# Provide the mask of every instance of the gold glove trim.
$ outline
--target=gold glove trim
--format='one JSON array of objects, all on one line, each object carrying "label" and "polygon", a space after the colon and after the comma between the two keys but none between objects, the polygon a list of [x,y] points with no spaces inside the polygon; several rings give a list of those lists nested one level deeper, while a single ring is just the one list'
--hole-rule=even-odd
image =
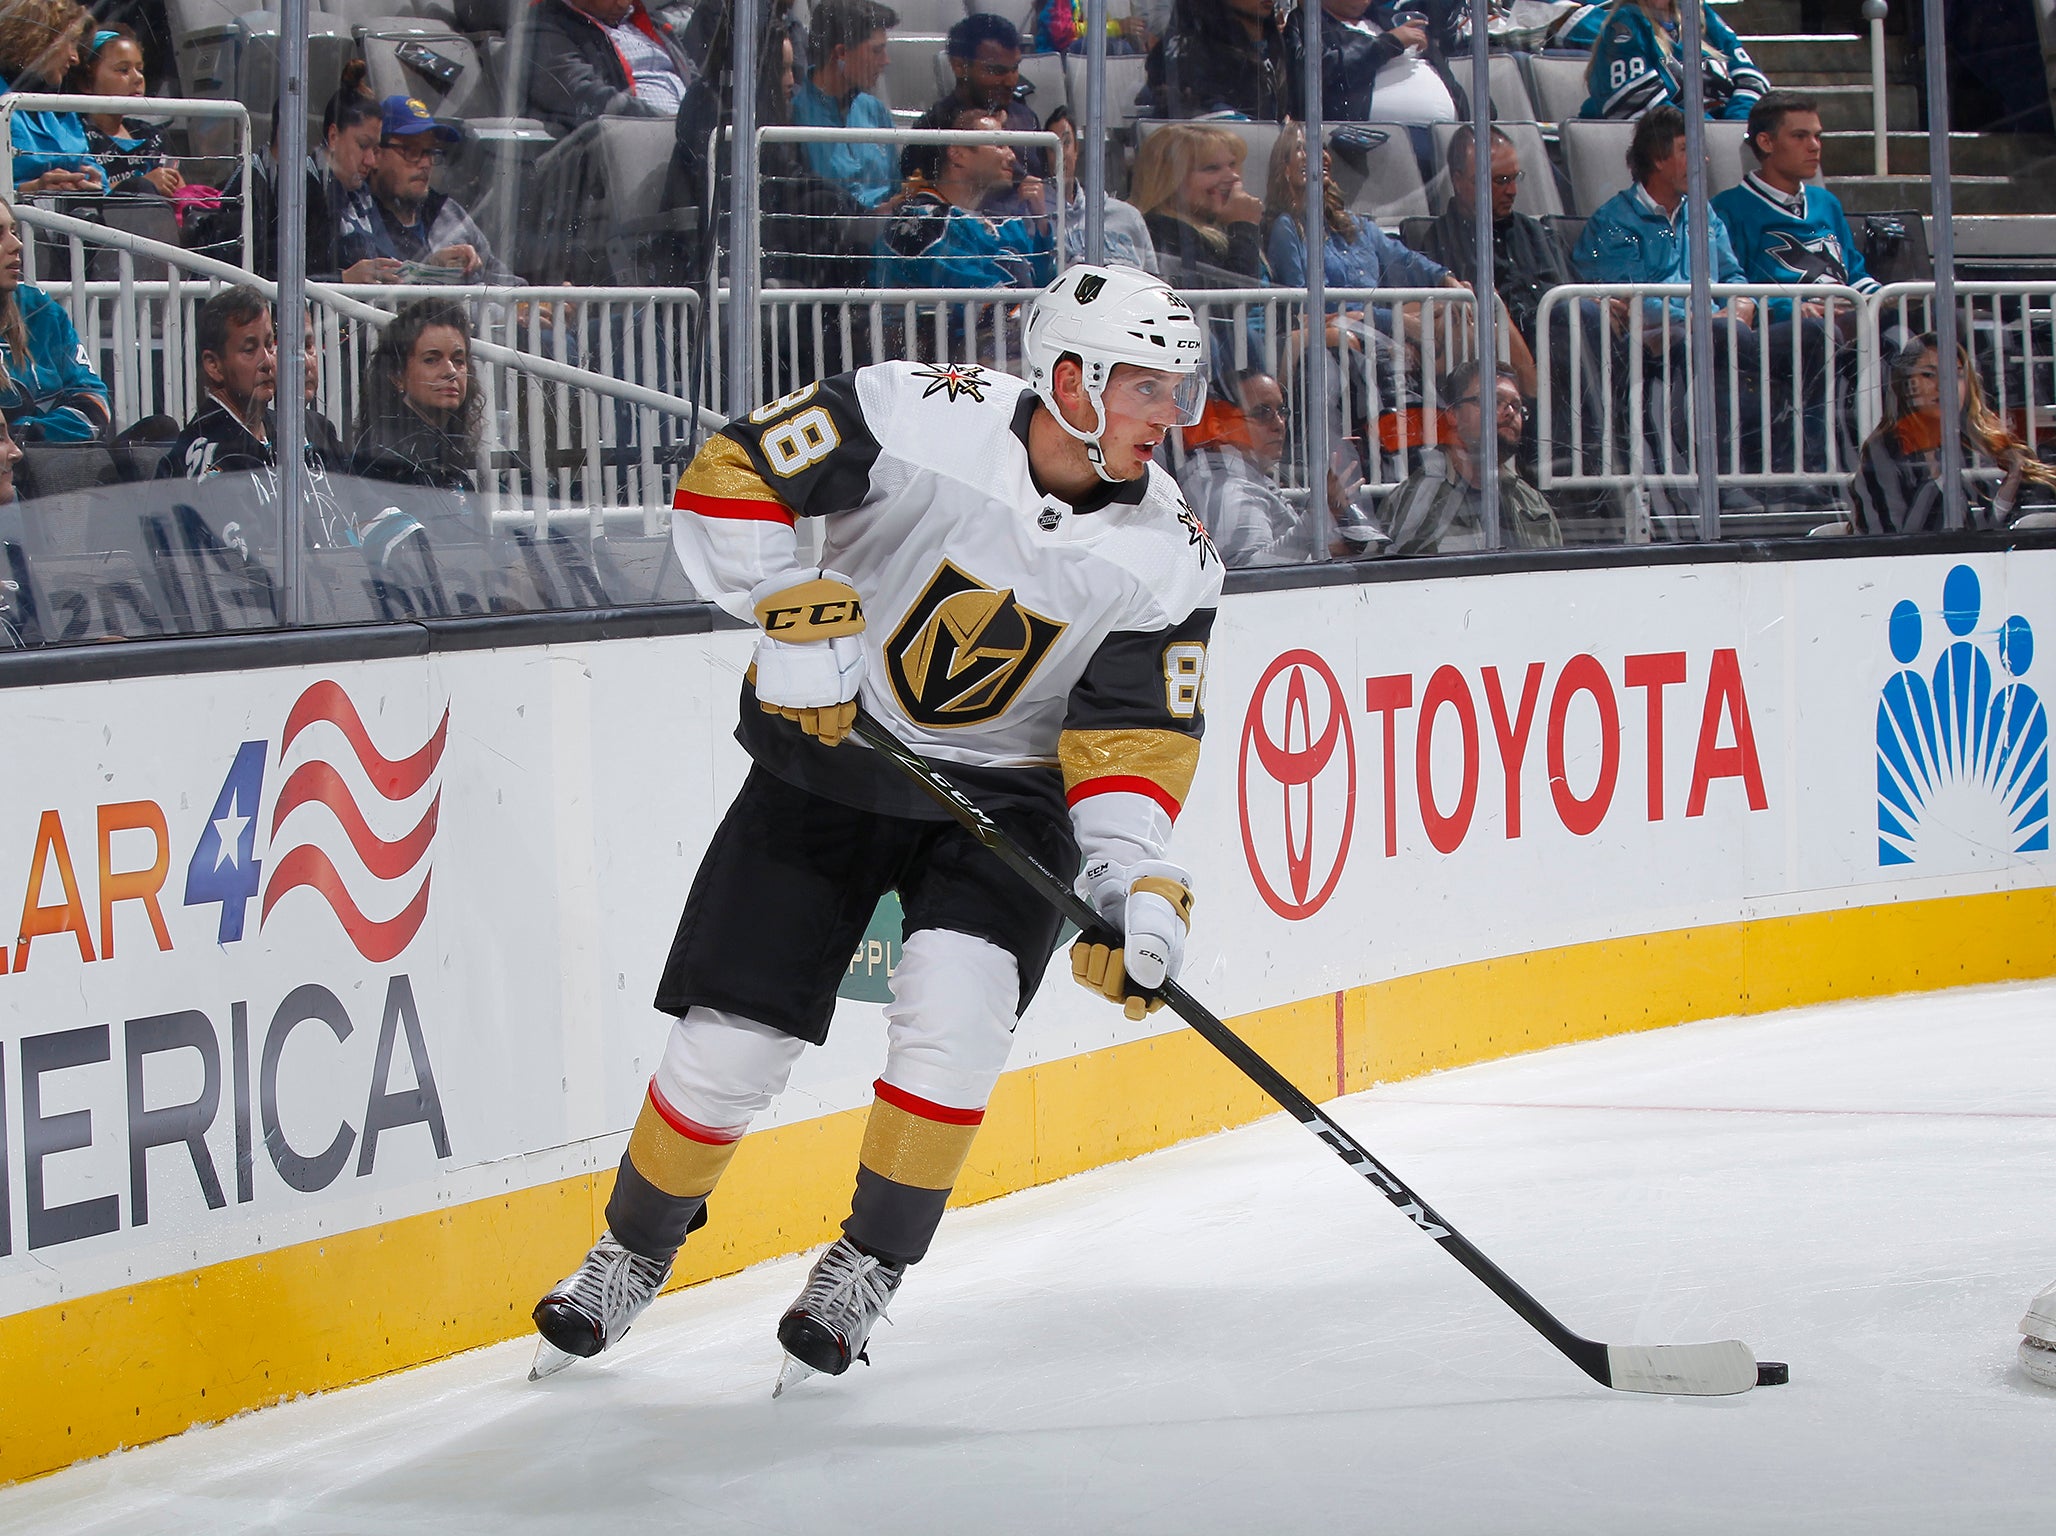
[{"label": "gold glove trim", "polygon": [[841,581],[819,578],[777,592],[756,605],[755,616],[765,635],[786,643],[801,644],[854,636],[863,632],[865,624],[860,596],[853,587]]},{"label": "gold glove trim", "polygon": [[1130,893],[1148,893],[1157,895],[1169,903],[1181,921],[1189,928],[1193,896],[1189,888],[1173,880],[1159,876],[1144,876],[1134,880]]},{"label": "gold glove trim", "polygon": [[1089,781],[1112,777],[1141,778],[1150,781],[1181,805],[1188,796],[1200,753],[1200,740],[1178,731],[1153,729],[1124,729],[1120,730],[1065,730],[1059,737],[1059,757],[1067,794]]},{"label": "gold glove trim", "polygon": [[858,706],[854,700],[834,705],[802,708],[777,706],[760,700],[760,708],[766,713],[780,716],[797,724],[803,732],[830,747],[838,746],[852,731]]},{"label": "gold glove trim", "polygon": [[1148,998],[1130,994],[1122,947],[1091,943],[1081,939],[1073,944],[1071,952],[1074,980],[1112,1003],[1122,1004],[1127,1019],[1137,1022],[1163,1006],[1162,997]]}]

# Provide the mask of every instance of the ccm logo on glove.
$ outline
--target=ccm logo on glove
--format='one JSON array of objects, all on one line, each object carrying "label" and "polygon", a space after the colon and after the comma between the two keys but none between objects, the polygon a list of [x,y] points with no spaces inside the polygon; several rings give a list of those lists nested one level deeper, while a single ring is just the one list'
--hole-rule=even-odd
[{"label": "ccm logo on glove", "polygon": [[862,633],[865,623],[860,597],[845,583],[828,579],[815,579],[768,597],[756,610],[762,632],[788,643],[806,643]]}]

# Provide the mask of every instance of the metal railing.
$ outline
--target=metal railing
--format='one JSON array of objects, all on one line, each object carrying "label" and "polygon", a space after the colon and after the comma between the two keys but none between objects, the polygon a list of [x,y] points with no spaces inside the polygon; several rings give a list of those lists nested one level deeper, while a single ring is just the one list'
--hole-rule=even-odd
[{"label": "metal railing", "polygon": [[[118,110],[133,99],[56,93],[11,92],[0,97],[0,195],[13,204],[21,195],[14,182],[13,115],[23,111],[52,111],[94,116]],[[192,98],[146,97],[148,117],[212,119],[229,120],[234,126],[240,187],[250,188],[252,149],[248,108],[239,102]],[[247,189],[240,208],[242,266],[249,267],[252,247],[252,208]],[[37,281],[33,244],[25,250],[25,281]],[[83,249],[79,238],[72,239],[73,273],[84,271]],[[73,198],[89,194],[61,194]]]},{"label": "metal railing", "polygon": [[[1541,455],[1541,488],[1616,489],[1694,486],[1700,482],[1700,462],[1684,402],[1694,364],[1690,333],[1681,314],[1691,292],[1686,284],[1638,285],[1570,284],[1551,289],[1543,297],[1536,324],[1538,438],[1560,451]],[[1877,418],[1878,337],[1876,309],[1852,288],[1822,285],[1799,288],[1754,284],[1713,284],[1714,389],[1718,420],[1715,467],[1724,488],[1844,483],[1853,469],[1851,445],[1867,433]]]}]

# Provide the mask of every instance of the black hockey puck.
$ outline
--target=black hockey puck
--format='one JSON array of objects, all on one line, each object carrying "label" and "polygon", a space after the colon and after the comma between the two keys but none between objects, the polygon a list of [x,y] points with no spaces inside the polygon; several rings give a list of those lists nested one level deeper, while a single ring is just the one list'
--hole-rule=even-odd
[{"label": "black hockey puck", "polygon": [[1790,1377],[1789,1365],[1783,1362],[1763,1361],[1757,1363],[1757,1376],[1756,1385],[1761,1386],[1771,1386],[1788,1384]]}]

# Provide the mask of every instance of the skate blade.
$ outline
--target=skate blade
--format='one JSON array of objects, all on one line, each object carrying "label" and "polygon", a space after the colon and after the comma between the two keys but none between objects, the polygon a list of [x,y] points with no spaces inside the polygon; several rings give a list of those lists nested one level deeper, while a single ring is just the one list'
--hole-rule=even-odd
[{"label": "skate blade", "polygon": [[784,1358],[772,1396],[775,1401],[790,1386],[794,1386],[819,1373],[815,1369],[788,1353]]},{"label": "skate blade", "polygon": [[546,1340],[538,1340],[538,1347],[527,1379],[532,1382],[540,1381],[578,1362],[580,1357],[558,1349]]}]

